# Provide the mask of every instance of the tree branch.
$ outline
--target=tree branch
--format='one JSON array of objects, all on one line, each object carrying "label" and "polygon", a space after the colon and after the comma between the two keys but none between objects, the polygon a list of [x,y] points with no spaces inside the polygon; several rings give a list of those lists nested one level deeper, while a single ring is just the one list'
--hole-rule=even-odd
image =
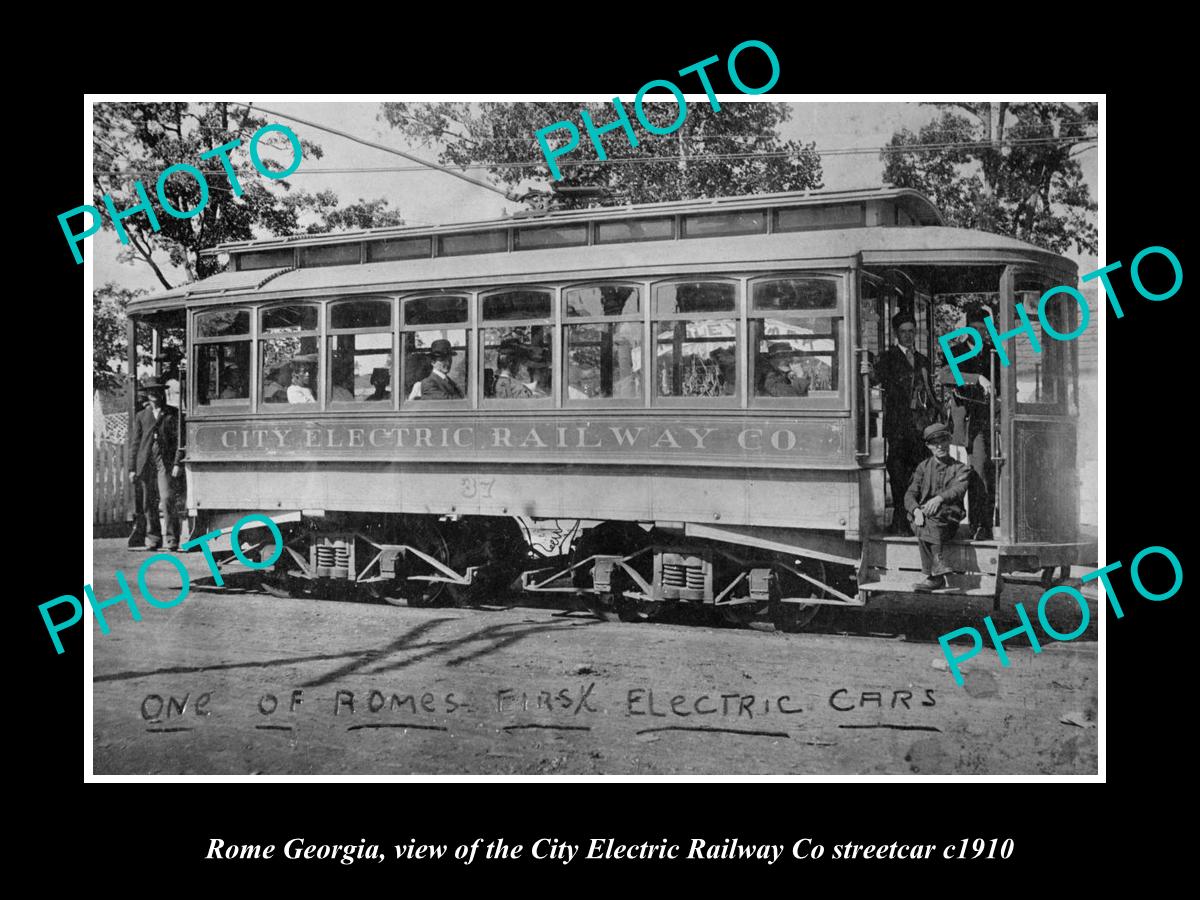
[{"label": "tree branch", "polygon": [[133,246],[152,269],[154,273],[165,288],[170,290],[173,286],[167,280],[159,267],[152,257],[151,249],[145,242],[143,237],[136,228],[129,232],[131,246]]}]

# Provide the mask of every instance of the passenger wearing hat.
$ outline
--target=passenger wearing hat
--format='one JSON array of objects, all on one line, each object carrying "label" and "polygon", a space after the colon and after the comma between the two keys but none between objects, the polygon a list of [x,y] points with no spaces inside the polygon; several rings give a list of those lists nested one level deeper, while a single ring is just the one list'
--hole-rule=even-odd
[{"label": "passenger wearing hat", "polygon": [[897,343],[883,353],[870,373],[872,384],[879,383],[883,391],[883,430],[887,445],[886,467],[889,475],[893,502],[892,532],[908,534],[909,527],[902,510],[902,499],[917,465],[925,455],[920,432],[937,417],[929,359],[915,349],[916,323],[912,315],[901,311],[891,320]]},{"label": "passenger wearing hat", "polygon": [[374,389],[374,393],[366,398],[367,401],[387,401],[391,399],[391,392],[387,389],[390,383],[390,370],[386,367],[377,367],[372,370],[370,378],[370,384]]},{"label": "passenger wearing hat", "polygon": [[498,346],[497,373],[492,390],[496,399],[530,399],[534,396],[527,384],[517,377],[519,368],[529,357],[529,350],[516,338],[505,338]]},{"label": "passenger wearing hat", "polygon": [[179,477],[182,452],[179,442],[180,424],[178,409],[165,404],[166,385],[156,380],[143,386],[150,403],[136,415],[129,445],[130,481],[141,483],[146,522],[145,549],[158,549],[164,541],[168,550],[178,550],[179,524],[174,512],[175,504],[173,479]]},{"label": "passenger wearing hat", "polygon": [[546,349],[540,346],[534,345],[529,348],[525,364],[526,372],[528,376],[527,385],[533,398],[549,397],[551,393],[551,368],[549,360],[549,354]]},{"label": "passenger wearing hat", "polygon": [[285,363],[278,366],[273,367],[268,370],[266,380],[263,386],[263,403],[282,403],[287,402],[287,388],[292,384],[293,370],[291,363]]},{"label": "passenger wearing hat", "polygon": [[912,476],[904,501],[917,538],[925,579],[914,586],[917,590],[935,590],[946,586],[945,575],[952,571],[943,560],[943,545],[952,538],[964,516],[963,500],[967,492],[971,470],[965,465],[954,460],[949,453],[950,431],[944,424],[936,423],[924,428],[923,439],[931,454],[918,465]]},{"label": "passenger wearing hat", "polygon": [[768,345],[766,359],[768,366],[758,395],[772,397],[792,397],[807,396],[810,384],[809,379],[799,364],[801,357],[788,342],[774,342]]},{"label": "passenger wearing hat", "polygon": [[317,360],[317,354],[300,354],[292,357],[291,364],[293,372],[291,384],[286,389],[287,403],[296,404],[316,403],[316,399],[310,386],[312,382],[311,371]]},{"label": "passenger wearing hat", "polygon": [[435,339],[430,346],[429,355],[432,361],[432,372],[420,382],[411,399],[432,400],[461,400],[466,398],[461,388],[450,376],[453,358],[456,354],[449,341],[445,339]]}]

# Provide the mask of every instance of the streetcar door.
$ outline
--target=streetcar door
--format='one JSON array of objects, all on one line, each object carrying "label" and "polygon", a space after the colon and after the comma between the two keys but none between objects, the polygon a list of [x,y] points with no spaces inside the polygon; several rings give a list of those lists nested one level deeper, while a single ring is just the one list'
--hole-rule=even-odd
[{"label": "streetcar door", "polygon": [[[1078,539],[1078,496],[1076,452],[1078,409],[1078,342],[1055,340],[1043,331],[1037,308],[1043,292],[1061,282],[1043,270],[1007,266],[1001,278],[1000,332],[1008,332],[1021,323],[1014,308],[1020,303],[1032,325],[1042,352],[1036,354],[1024,333],[1003,343],[1011,365],[1001,368],[998,359],[993,363],[1001,382],[1001,441],[991,449],[996,463],[1002,535],[1011,542],[1068,543]],[[1073,332],[1078,325],[1078,307],[1068,294],[1059,294],[1049,300],[1043,314],[1053,330],[1061,335]]]}]

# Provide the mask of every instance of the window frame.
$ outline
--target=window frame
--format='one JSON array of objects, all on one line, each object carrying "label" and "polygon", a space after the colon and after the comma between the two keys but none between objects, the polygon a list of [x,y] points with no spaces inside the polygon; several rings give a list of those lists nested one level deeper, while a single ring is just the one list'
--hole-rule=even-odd
[{"label": "window frame", "polygon": [[[848,290],[846,273],[823,270],[793,270],[759,274],[746,279],[745,300],[747,340],[745,351],[746,364],[748,409],[834,410],[848,409],[849,399],[847,384],[848,328],[847,324]],[[785,397],[759,397],[753,389],[755,358],[752,357],[749,341],[755,330],[754,322],[768,319],[799,323],[813,319],[833,319],[834,326],[831,332],[837,348],[835,371],[838,381],[837,392],[822,392],[823,396]],[[756,310],[753,304],[753,292],[757,284],[783,280],[811,280],[832,281],[838,290],[834,307],[800,310]]]},{"label": "window frame", "polygon": [[[503,286],[477,291],[472,309],[477,318],[476,341],[477,357],[479,361],[472,385],[477,392],[480,409],[531,410],[554,408],[561,408],[562,380],[562,326],[561,305],[562,287],[536,283]],[[536,326],[549,327],[551,331],[551,364],[552,378],[550,396],[523,400],[487,398],[484,391],[485,330],[495,327],[531,327]],[[485,319],[482,311],[486,297],[517,291],[544,292],[550,296],[550,315],[546,318],[502,319]]]},{"label": "window frame", "polygon": [[[396,368],[398,372],[397,379],[394,383],[393,400],[398,402],[400,411],[440,410],[478,409],[478,396],[475,389],[476,374],[471,371],[470,359],[476,355],[477,333],[476,306],[477,292],[472,290],[438,289],[406,292],[398,297]],[[467,376],[462,386],[467,394],[464,400],[409,400],[403,381],[406,366],[405,351],[406,343],[405,334],[426,331],[445,331],[459,328],[466,332],[465,343],[469,355]],[[467,318],[464,322],[408,324],[406,315],[408,302],[415,299],[449,297],[465,299],[467,308]]]},{"label": "window frame", "polygon": [[[561,324],[557,330],[557,338],[562,347],[560,365],[562,408],[589,410],[609,407],[622,408],[648,408],[649,376],[647,372],[648,350],[650,334],[649,313],[651,302],[649,282],[627,279],[602,279],[560,285],[557,308]],[[567,328],[578,325],[635,322],[641,324],[642,358],[642,390],[637,398],[595,398],[582,400],[570,398],[568,389],[569,361],[567,357],[568,341]],[[640,311],[636,314],[625,314],[613,316],[566,316],[566,295],[570,291],[601,287],[622,287],[637,288],[640,293]]]},{"label": "window frame", "polygon": [[[651,381],[649,402],[651,407],[713,409],[743,408],[745,395],[745,367],[742,361],[745,357],[743,350],[746,338],[745,307],[745,279],[730,275],[698,273],[690,276],[676,276],[650,281],[647,305],[650,347],[649,358],[653,363],[653,369],[645,376]],[[733,394],[707,398],[697,397],[663,396],[658,393],[658,323],[667,322],[731,319],[735,322],[735,364],[739,383]],[[735,289],[733,310],[723,312],[701,313],[675,313],[659,316],[655,311],[657,291],[664,285],[694,283],[729,283]]]},{"label": "window frame", "polygon": [[[255,335],[257,323],[257,309],[250,305],[193,308],[189,317],[188,350],[191,360],[190,371],[196,373],[189,378],[191,385],[187,392],[189,408],[189,414],[218,415],[229,413],[242,414],[253,411],[256,385]],[[245,342],[250,344],[249,361],[249,370],[246,374],[249,394],[244,402],[239,400],[217,401],[216,405],[211,401],[203,406],[199,402],[199,353],[201,345],[231,343]],[[204,316],[224,312],[247,312],[250,324],[245,335],[198,336],[198,319]]]},{"label": "window frame", "polygon": [[[367,295],[332,297],[323,303],[324,309],[323,321],[325,326],[323,338],[325,352],[331,364],[332,356],[332,339],[340,335],[373,334],[390,334],[389,349],[392,357],[391,372],[392,399],[390,405],[362,400],[346,401],[336,401],[332,399],[332,365],[327,365],[323,380],[327,399],[323,408],[332,411],[352,411],[357,412],[380,411],[393,411],[397,409],[396,372],[398,359],[397,342],[397,304],[395,296]],[[332,324],[333,311],[336,306],[363,302],[386,303],[389,307],[390,318],[388,326],[367,326],[355,328],[334,328]]]},{"label": "window frame", "polygon": [[[316,338],[318,375],[327,367],[325,309],[328,304],[324,298],[312,299],[301,299],[293,298],[258,305],[254,321],[256,336],[254,375],[257,394],[253,397],[257,413],[276,416],[307,409],[311,412],[324,412],[326,408],[323,376],[316,379],[317,385],[310,384],[310,390],[314,390],[315,404],[264,403],[261,396],[261,388],[265,374],[263,370],[263,346],[265,341],[284,336]],[[266,333],[262,324],[264,316],[274,308],[313,306],[317,311],[317,329],[313,331]]]}]

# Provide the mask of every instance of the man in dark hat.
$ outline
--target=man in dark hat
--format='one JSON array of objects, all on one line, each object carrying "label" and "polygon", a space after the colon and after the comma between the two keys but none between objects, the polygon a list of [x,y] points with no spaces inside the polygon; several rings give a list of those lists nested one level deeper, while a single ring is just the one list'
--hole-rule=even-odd
[{"label": "man in dark hat", "polygon": [[946,586],[945,575],[952,571],[945,563],[942,555],[943,545],[951,539],[964,515],[963,499],[966,495],[971,469],[955,460],[949,454],[950,431],[944,424],[936,423],[924,428],[923,439],[931,454],[917,466],[903,500],[917,538],[925,579],[914,586],[918,590],[935,590]]},{"label": "man in dark hat", "polygon": [[881,384],[884,399],[883,430],[887,445],[886,465],[892,492],[893,506],[892,533],[909,534],[909,527],[902,509],[902,501],[914,469],[924,455],[920,431],[936,417],[930,363],[927,357],[915,350],[916,322],[910,313],[900,312],[891,320],[897,343],[882,354],[871,375],[871,382]]},{"label": "man in dark hat", "polygon": [[768,364],[759,395],[773,397],[807,397],[810,381],[799,364],[801,357],[788,342],[773,342],[768,345],[766,359]]},{"label": "man in dark hat", "polygon": [[450,376],[453,358],[456,354],[449,341],[445,339],[435,339],[430,346],[429,356],[432,361],[432,370],[428,376],[419,383],[419,390],[413,399],[430,400],[461,400],[466,398],[463,391]]},{"label": "man in dark hat", "polygon": [[129,448],[131,482],[141,482],[146,523],[145,549],[157,550],[165,540],[166,550],[178,550],[179,524],[175,515],[174,478],[178,478],[181,470],[182,450],[179,444],[179,416],[177,408],[165,404],[166,385],[154,380],[143,387],[150,402],[135,418]]},{"label": "man in dark hat", "polygon": [[[992,538],[995,501],[994,492],[994,469],[991,457],[991,442],[993,427],[991,419],[991,393],[999,387],[990,382],[992,346],[989,333],[984,324],[984,319],[992,314],[989,308],[970,307],[966,315],[967,325],[976,329],[984,341],[980,353],[959,363],[958,367],[964,383],[958,386],[948,365],[939,370],[939,381],[948,395],[952,443],[964,447],[973,473],[968,491],[968,510],[972,539],[988,540]],[[973,346],[969,338],[953,348],[956,356],[960,356]]]}]

